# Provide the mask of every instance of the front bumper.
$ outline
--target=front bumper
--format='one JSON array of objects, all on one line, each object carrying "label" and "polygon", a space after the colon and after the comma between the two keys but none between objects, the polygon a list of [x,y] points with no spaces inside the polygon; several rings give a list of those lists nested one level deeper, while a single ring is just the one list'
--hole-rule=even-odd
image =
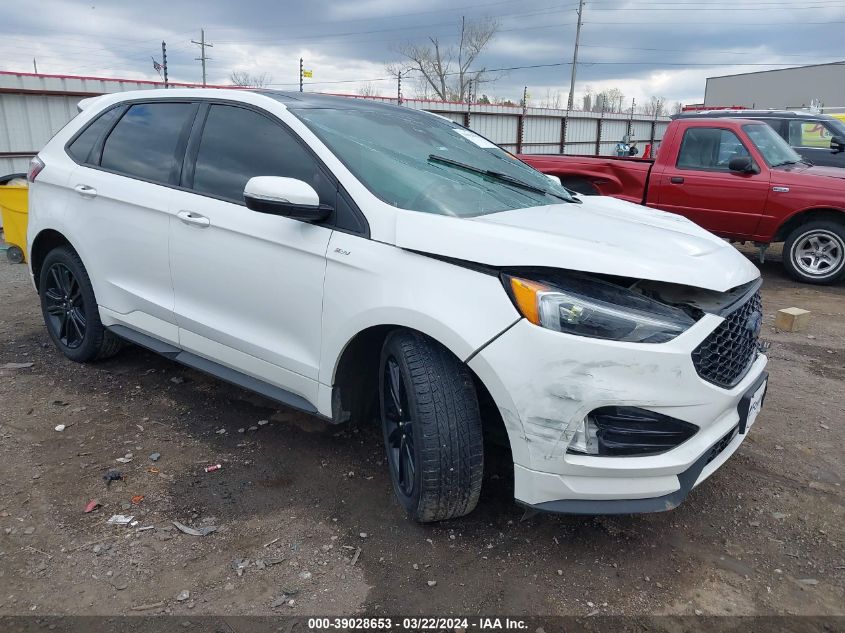
[{"label": "front bumper", "polygon": [[[651,345],[599,340],[562,334],[520,321],[477,354],[469,363],[489,390],[506,423],[514,459],[515,497],[520,503],[546,511],[591,514],[650,512],[672,509],[733,454],[747,435],[738,433],[740,417],[738,406],[743,395],[761,378],[768,360],[760,354],[741,381],[731,389],[723,389],[698,377],[690,353],[723,321],[719,316],[706,315],[690,329],[669,343]],[[593,409],[611,405],[641,407],[694,424],[700,429],[692,438],[666,453],[639,457],[611,457],[568,454],[567,449],[576,425]]]}]

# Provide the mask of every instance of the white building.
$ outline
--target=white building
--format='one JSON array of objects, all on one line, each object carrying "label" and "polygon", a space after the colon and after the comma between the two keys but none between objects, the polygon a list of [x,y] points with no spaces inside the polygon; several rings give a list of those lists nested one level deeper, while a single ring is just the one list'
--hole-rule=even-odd
[{"label": "white building", "polygon": [[793,109],[811,106],[813,101],[819,101],[826,112],[845,112],[845,61],[825,64],[746,73],[734,75],[707,78],[706,82],[704,106],[739,106],[762,109]]}]

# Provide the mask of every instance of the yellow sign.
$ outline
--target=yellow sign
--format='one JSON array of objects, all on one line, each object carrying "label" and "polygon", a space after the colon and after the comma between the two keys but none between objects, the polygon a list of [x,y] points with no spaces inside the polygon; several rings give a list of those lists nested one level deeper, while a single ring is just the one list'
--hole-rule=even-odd
[{"label": "yellow sign", "polygon": [[303,70],[302,73],[303,78],[313,78],[313,72],[310,70]]}]

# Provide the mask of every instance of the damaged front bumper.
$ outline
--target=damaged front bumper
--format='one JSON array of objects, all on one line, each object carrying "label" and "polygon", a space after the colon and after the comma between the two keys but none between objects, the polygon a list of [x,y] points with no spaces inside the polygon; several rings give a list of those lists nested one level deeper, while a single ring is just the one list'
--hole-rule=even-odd
[{"label": "damaged front bumper", "polygon": [[[569,335],[544,329],[522,320],[484,348],[469,363],[487,387],[500,410],[508,432],[514,460],[515,497],[518,502],[543,511],[591,514],[611,514],[665,511],[676,507],[696,485],[705,480],[735,452],[745,437],[739,408],[744,396],[764,384],[767,359],[760,353],[741,380],[728,390],[705,381],[697,373],[690,354],[723,320],[709,313],[676,339],[663,344],[640,344],[601,340]],[[568,451],[578,426],[591,411],[608,406],[638,407],[695,425],[699,430],[689,439],[664,453],[641,456],[609,456],[574,454]]]}]

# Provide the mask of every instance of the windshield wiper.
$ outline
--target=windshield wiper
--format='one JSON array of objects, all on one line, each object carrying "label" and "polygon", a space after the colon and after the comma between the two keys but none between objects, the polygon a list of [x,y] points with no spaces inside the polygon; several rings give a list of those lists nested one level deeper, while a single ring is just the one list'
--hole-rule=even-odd
[{"label": "windshield wiper", "polygon": [[504,173],[471,165],[445,157],[439,156],[435,154],[430,154],[428,158],[430,161],[434,161],[466,170],[475,173],[531,191],[542,194],[546,194],[568,202],[574,202],[572,198],[562,196],[554,192],[526,182]]}]

